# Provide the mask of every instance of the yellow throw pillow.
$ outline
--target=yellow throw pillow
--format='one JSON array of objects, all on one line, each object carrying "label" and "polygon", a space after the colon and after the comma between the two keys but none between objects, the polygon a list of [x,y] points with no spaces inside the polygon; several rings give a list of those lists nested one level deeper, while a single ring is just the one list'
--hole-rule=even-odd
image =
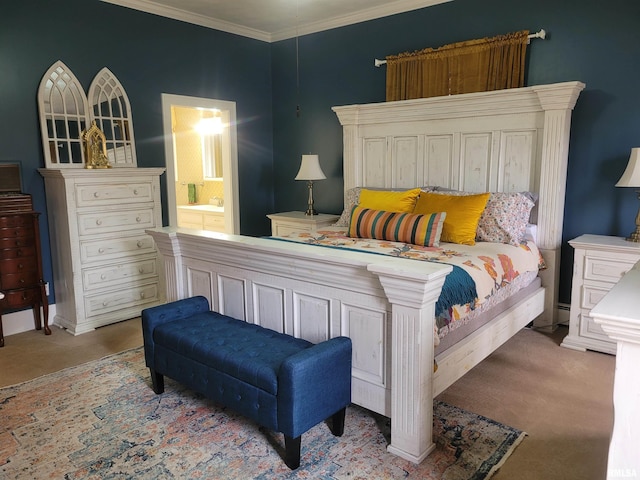
[{"label": "yellow throw pillow", "polygon": [[441,241],[446,242],[470,245],[475,245],[476,231],[480,217],[486,206],[490,193],[485,193],[474,195],[450,195],[430,193],[426,192],[420,195],[413,212],[417,214],[427,214],[441,212],[447,212],[442,231]]},{"label": "yellow throw pillow", "polygon": [[360,193],[359,204],[360,207],[374,210],[380,210],[394,212],[405,212],[409,213],[413,212],[417,199],[421,192],[420,188],[402,191],[382,190],[371,190],[363,188]]}]

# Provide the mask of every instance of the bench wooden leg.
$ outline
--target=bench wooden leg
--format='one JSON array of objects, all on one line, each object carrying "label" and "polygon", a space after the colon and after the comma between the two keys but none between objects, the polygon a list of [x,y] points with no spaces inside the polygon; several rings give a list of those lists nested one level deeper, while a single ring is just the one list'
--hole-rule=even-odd
[{"label": "bench wooden leg", "polygon": [[164,379],[163,375],[158,373],[151,369],[150,370],[151,377],[152,383],[152,387],[153,391],[157,394],[160,394],[164,392]]},{"label": "bench wooden leg", "polygon": [[331,432],[336,436],[342,436],[344,432],[344,428],[346,411],[346,407],[336,412],[332,417],[332,422]]},{"label": "bench wooden leg", "polygon": [[285,463],[290,469],[294,470],[298,468],[300,464],[301,438],[301,435],[294,439],[286,435],[285,436],[285,460],[284,458]]}]

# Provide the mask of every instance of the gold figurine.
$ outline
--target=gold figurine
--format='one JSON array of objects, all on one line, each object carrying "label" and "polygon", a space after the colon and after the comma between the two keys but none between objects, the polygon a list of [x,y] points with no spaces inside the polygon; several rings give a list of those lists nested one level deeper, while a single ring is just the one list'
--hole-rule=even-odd
[{"label": "gold figurine", "polygon": [[112,168],[112,167],[106,154],[106,138],[104,134],[96,124],[95,119],[88,130],[82,132],[82,137],[84,144],[86,161],[85,168],[90,169],[99,169]]}]

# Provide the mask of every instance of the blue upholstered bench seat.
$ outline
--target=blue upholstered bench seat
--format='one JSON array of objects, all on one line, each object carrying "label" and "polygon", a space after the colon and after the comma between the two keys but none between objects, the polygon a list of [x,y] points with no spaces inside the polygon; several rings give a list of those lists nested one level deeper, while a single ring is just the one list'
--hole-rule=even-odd
[{"label": "blue upholstered bench seat", "polygon": [[282,362],[292,355],[311,346],[311,342],[266,329],[260,326],[239,321],[212,311],[195,314],[178,322],[170,322],[157,326],[153,333],[155,342],[181,355],[197,359],[203,364],[261,389],[273,395],[277,394],[278,380],[277,376]]},{"label": "blue upholstered bench seat", "polygon": [[335,337],[317,344],[211,311],[208,300],[200,295],[145,309],[141,312],[146,366],[150,369],[153,391],[159,395],[163,392],[165,375],[246,416],[266,428],[283,433],[285,438],[285,463],[293,470],[300,465],[301,434],[324,420],[331,418],[330,429],[338,437],[344,432],[345,410],[351,399],[352,344],[348,337]]}]

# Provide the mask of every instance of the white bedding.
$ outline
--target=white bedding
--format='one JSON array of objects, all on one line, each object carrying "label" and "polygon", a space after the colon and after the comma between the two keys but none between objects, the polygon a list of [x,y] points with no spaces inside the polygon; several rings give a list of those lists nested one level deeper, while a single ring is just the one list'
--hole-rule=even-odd
[{"label": "white bedding", "polygon": [[[448,243],[443,243],[438,247],[428,247],[381,240],[348,237],[346,227],[326,227],[314,233],[304,232],[294,232],[275,238],[282,240],[328,247],[348,249],[412,259],[416,260],[449,264],[462,270],[458,275],[463,277],[465,272],[473,283],[475,290],[473,297],[468,297],[464,294],[449,297],[468,300],[458,303],[441,298],[440,308],[436,307],[436,318],[439,338],[443,338],[448,332],[463,324],[478,311],[485,310],[527,285],[536,277],[539,270],[545,266],[536,244],[531,240],[527,240],[518,247],[501,243],[477,242],[474,246]],[[463,280],[449,288],[467,287]],[[442,295],[446,295],[446,282]],[[455,270],[450,275],[456,276]]]}]

